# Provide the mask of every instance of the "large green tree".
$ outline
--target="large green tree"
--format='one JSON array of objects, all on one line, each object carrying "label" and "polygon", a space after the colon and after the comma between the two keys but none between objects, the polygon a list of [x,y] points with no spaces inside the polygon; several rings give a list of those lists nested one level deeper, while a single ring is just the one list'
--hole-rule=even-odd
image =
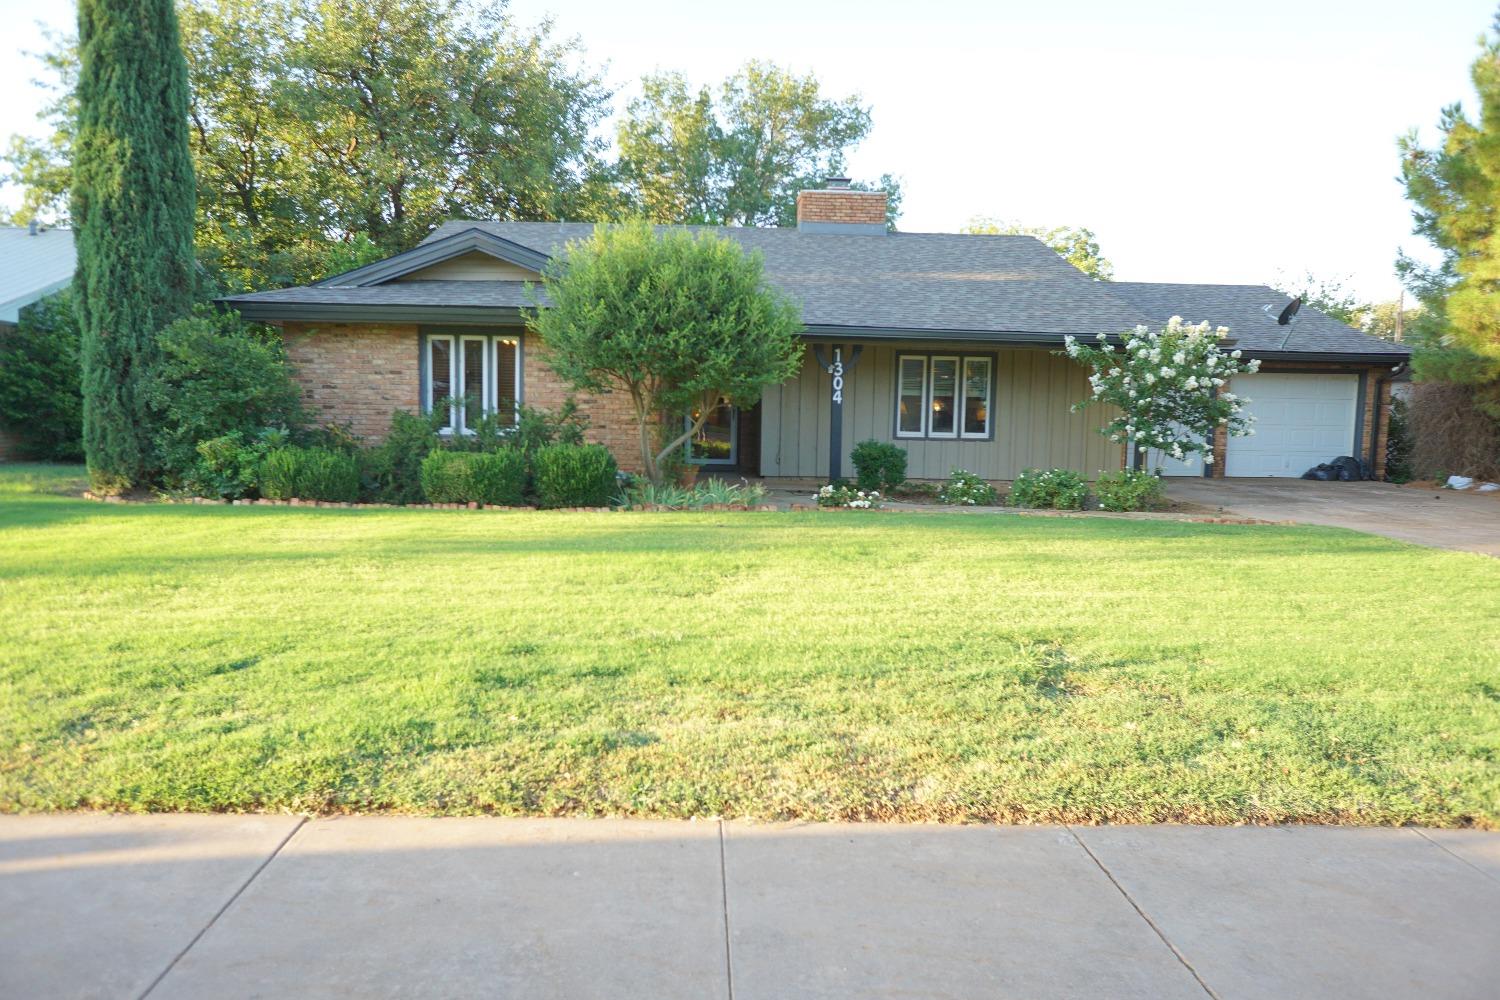
[{"label": "large green tree", "polygon": [[[609,110],[607,92],[596,73],[582,68],[578,42],[554,40],[550,24],[524,29],[507,16],[503,4],[481,0],[381,0],[352,6],[328,0],[178,0],[183,49],[189,66],[191,144],[198,180],[197,243],[208,272],[230,290],[309,281],[407,247],[449,216],[507,219],[611,218],[621,214],[623,203],[596,127]],[[44,58],[60,86],[43,114],[55,130],[46,140],[14,140],[6,158],[8,178],[26,187],[28,202],[47,221],[65,221],[56,207],[66,203],[72,142],[71,77],[78,56],[71,40],[61,38]]]},{"label": "large green tree", "polygon": [[577,391],[623,393],[630,398],[638,427],[643,471],[654,481],[660,481],[663,462],[690,439],[719,406],[752,407],[767,386],[789,379],[799,368],[802,353],[800,308],[767,284],[759,254],[749,254],[733,239],[676,229],[658,233],[645,221],[598,227],[590,239],[573,242],[542,271],[546,306],[532,311],[527,325],[546,344],[548,365]]},{"label": "large green tree", "polygon": [[186,66],[179,43],[177,17],[170,0],[80,0],[78,7],[80,68],[77,89],[78,120],[72,153],[71,208],[78,260],[74,289],[81,331],[84,452],[96,490],[117,491],[144,480],[151,468],[151,414],[140,390],[156,358],[155,333],[189,309],[194,293],[193,219],[194,179],[187,134],[188,87]]},{"label": "large green tree", "polygon": [[1037,238],[1091,278],[1106,281],[1113,277],[1113,265],[1103,255],[1094,232],[1084,227],[1061,226],[1051,227],[1027,225],[1012,221],[1005,221],[990,217],[974,216],[960,231],[965,233],[987,235],[1023,235]]},{"label": "large green tree", "polygon": [[1457,103],[1442,110],[1439,126],[1442,142],[1435,148],[1424,147],[1414,131],[1401,138],[1402,176],[1413,208],[1414,232],[1430,241],[1440,252],[1440,262],[1430,267],[1402,254],[1397,268],[1424,308],[1415,330],[1414,370],[1419,378],[1473,385],[1477,404],[1493,417],[1500,418],[1500,15],[1496,15],[1494,35],[1481,39],[1481,51],[1470,72],[1480,104],[1478,120],[1471,119]]},{"label": "large green tree", "polygon": [[[856,97],[826,98],[814,75],[799,76],[773,64],[752,60],[720,85],[716,95],[709,87],[692,88],[681,73],[659,73],[642,79],[642,93],[629,103],[617,132],[620,172],[639,210],[655,222],[751,226],[795,226],[797,193],[804,188],[821,187],[827,176],[844,173],[848,153],[870,133],[871,111]],[[893,225],[900,208],[900,185],[889,175],[882,175],[877,186],[888,193],[888,223]],[[853,186],[867,190],[875,186],[865,182]]]}]

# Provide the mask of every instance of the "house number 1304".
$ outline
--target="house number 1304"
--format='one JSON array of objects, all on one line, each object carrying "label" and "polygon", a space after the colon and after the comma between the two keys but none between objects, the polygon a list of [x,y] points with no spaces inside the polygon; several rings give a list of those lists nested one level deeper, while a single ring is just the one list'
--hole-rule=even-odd
[{"label": "house number 1304", "polygon": [[832,401],[839,404],[843,402],[842,395],[844,384],[844,368],[841,358],[841,350],[835,350],[833,364],[829,366],[829,370],[832,375]]}]

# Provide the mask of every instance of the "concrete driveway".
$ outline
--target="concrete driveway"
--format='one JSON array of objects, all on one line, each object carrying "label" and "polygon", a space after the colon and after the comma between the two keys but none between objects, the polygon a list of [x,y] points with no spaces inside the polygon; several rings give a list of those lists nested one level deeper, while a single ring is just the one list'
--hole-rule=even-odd
[{"label": "concrete driveway", "polygon": [[1494,998],[1500,966],[1500,834],[1461,830],[1323,828],[815,825],[543,819],[245,816],[0,815],[0,997],[212,998],[616,998],[756,1000],[1091,997],[1200,1000],[1375,997]]},{"label": "concrete driveway", "polygon": [[1275,521],[1291,521],[1353,529],[1428,546],[1475,552],[1500,557],[1500,498],[1448,490],[1422,490],[1375,482],[1346,483],[1285,479],[1215,479],[1169,478],[1167,492],[1171,498],[1222,510],[1228,514]]}]

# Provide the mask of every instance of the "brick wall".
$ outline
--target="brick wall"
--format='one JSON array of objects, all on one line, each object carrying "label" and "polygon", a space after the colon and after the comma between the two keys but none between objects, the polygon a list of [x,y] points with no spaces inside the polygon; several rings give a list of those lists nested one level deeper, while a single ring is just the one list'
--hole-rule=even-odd
[{"label": "brick wall", "polygon": [[887,195],[883,192],[862,192],[843,189],[826,189],[822,190],[803,190],[798,193],[797,208],[798,222],[814,222],[885,225]]},{"label": "brick wall", "polygon": [[306,406],[316,423],[345,426],[365,441],[378,441],[388,433],[392,411],[400,409],[416,412],[420,406],[419,339],[416,325],[354,324],[285,324],[282,337]]},{"label": "brick wall", "polygon": [[534,336],[527,336],[523,343],[523,393],[525,406],[556,411],[572,395],[589,424],[584,436],[591,442],[602,444],[609,448],[621,469],[632,472],[641,472],[641,451],[633,404],[628,394],[621,392],[612,392],[595,395],[570,392],[567,386],[546,363],[547,348]]},{"label": "brick wall", "polygon": [[[393,410],[419,411],[420,405],[419,328],[409,324],[287,324],[282,334],[304,402],[316,423],[345,426],[367,442],[379,441],[388,433]],[[624,470],[640,471],[640,446],[630,397],[619,392],[596,395],[574,394],[581,411],[588,418],[587,440],[606,445]],[[546,363],[546,350],[536,337],[523,338],[523,396],[527,406],[549,410],[558,410],[571,393]]]}]

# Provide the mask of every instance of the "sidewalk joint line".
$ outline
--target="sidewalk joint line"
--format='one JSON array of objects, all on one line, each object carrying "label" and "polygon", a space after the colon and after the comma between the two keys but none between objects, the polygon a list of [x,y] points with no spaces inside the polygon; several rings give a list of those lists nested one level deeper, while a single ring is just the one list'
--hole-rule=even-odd
[{"label": "sidewalk joint line", "polygon": [[1219,996],[1206,982],[1183,953],[1174,945],[1163,931],[1125,889],[1070,824],[1064,827],[1116,889],[1191,975],[1207,995],[1214,1000],[1222,1000]]},{"label": "sidewalk joint line", "polygon": [[153,980],[139,996],[138,1000],[145,1000],[158,986],[182,959],[215,924],[262,872],[279,854],[286,845],[307,822],[307,816],[300,816],[296,825],[280,840],[272,851],[254,870],[245,881],[215,913],[209,920]]},{"label": "sidewalk joint line", "polygon": [[1441,850],[1445,853],[1489,879],[1500,882],[1500,877],[1482,868],[1465,858],[1455,853],[1445,845],[1429,837],[1420,827],[1408,827],[1425,841]]},{"label": "sidewalk joint line", "polygon": [[728,1000],[734,1000],[734,993],[727,885],[727,873],[724,822],[721,817],[718,821],[718,832],[721,884],[721,896],[724,932],[726,983]]}]

